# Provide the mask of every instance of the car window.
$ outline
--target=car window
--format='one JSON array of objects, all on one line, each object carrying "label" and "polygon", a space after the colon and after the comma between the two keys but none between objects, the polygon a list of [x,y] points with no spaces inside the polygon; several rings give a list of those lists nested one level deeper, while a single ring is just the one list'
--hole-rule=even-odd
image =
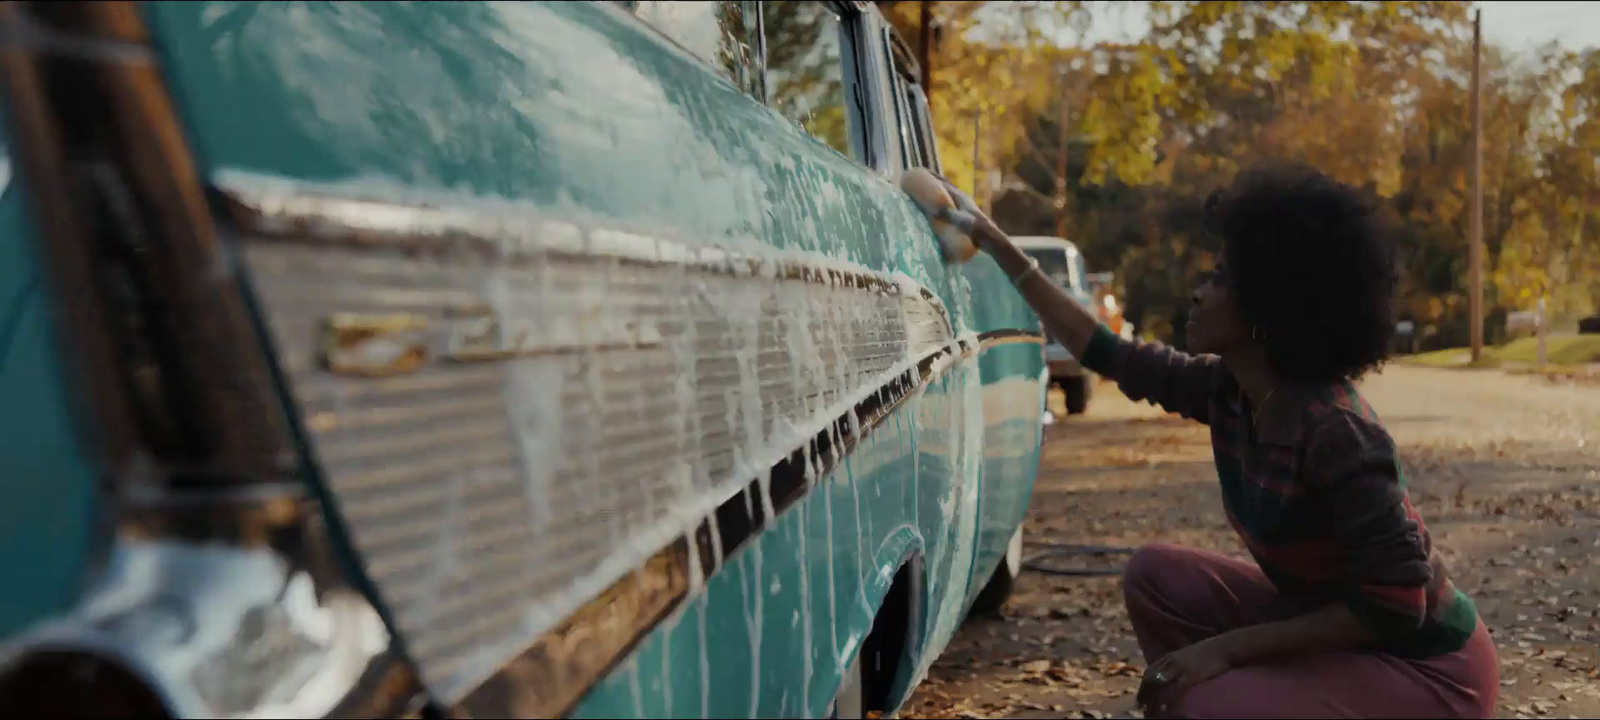
[{"label": "car window", "polygon": [[908,101],[910,80],[909,75],[890,52],[886,60],[888,65],[889,91],[895,106],[896,118],[895,133],[903,166],[907,168],[918,167],[926,167],[915,129],[915,119]]},{"label": "car window", "polygon": [[707,62],[721,75],[757,99],[761,98],[760,75],[756,49],[759,32],[757,3],[729,1],[701,2],[642,1],[618,3],[692,54]]},{"label": "car window", "polygon": [[930,114],[926,98],[920,85],[911,84],[907,90],[906,101],[911,110],[913,131],[916,137],[916,145],[919,154],[918,158],[923,166],[938,173],[942,173],[935,146],[935,137],[931,128]]},{"label": "car window", "polygon": [[1040,270],[1044,275],[1063,287],[1075,290],[1082,288],[1080,279],[1075,272],[1075,267],[1064,250],[1057,248],[1031,248],[1024,251],[1038,261]]},{"label": "car window", "polygon": [[893,106],[894,118],[889,128],[894,148],[890,150],[900,158],[901,167],[908,168],[912,166],[908,149],[909,143],[906,136],[906,130],[909,126],[909,113],[902,103],[896,100],[900,95],[900,82],[896,72],[892,53],[889,49],[891,45],[890,30],[886,28],[883,32],[885,52],[881,55],[887,87],[887,94]]},{"label": "car window", "polygon": [[761,3],[765,54],[764,65],[768,104],[796,123],[808,133],[846,156],[861,160],[865,153],[857,150],[852,140],[850,87],[846,80],[846,42],[844,18],[826,3],[803,0],[776,0]]}]

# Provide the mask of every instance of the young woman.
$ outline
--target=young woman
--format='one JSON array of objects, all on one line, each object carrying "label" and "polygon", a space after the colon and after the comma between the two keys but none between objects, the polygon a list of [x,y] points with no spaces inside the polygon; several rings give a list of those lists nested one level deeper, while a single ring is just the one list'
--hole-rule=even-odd
[{"label": "young woman", "polygon": [[1123,582],[1126,606],[1148,666],[1137,699],[1153,717],[1377,717],[1486,718],[1494,716],[1499,680],[1496,650],[1471,601],[1452,584],[1407,493],[1394,442],[1352,382],[1385,360],[1391,329],[1392,268],[1387,237],[1375,205],[1366,196],[1307,167],[1277,164],[1252,170],[1207,203],[1207,229],[1222,241],[1221,261],[1195,293],[1186,331],[1191,355],[1156,344],[1121,340],[1037,271],[1037,266],[953,187],[958,205],[977,216],[975,239],[1007,272],[1050,331],[1087,367],[1116,381],[1125,394],[1210,426],[1223,507],[1255,563],[1162,543],[1143,547],[1127,564]]}]

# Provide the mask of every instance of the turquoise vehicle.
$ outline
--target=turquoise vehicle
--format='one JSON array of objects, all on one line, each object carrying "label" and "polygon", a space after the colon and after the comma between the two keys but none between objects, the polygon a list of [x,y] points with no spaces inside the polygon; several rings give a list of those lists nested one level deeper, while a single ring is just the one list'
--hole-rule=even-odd
[{"label": "turquoise vehicle", "polygon": [[1046,374],[1039,323],[988,257],[947,266],[928,223],[895,184],[908,167],[940,167],[914,62],[871,4],[850,2],[25,3],[0,4],[6,183],[0,199],[0,509],[0,560],[9,583],[0,603],[0,705],[19,715],[92,717],[858,717],[899,707],[969,612],[997,609],[1020,569],[1021,527],[1037,469]]}]

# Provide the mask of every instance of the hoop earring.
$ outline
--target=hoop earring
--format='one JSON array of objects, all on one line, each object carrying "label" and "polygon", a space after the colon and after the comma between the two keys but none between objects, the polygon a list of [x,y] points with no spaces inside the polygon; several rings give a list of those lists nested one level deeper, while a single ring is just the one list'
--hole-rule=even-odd
[{"label": "hoop earring", "polygon": [[1266,335],[1259,331],[1258,327],[1252,326],[1250,336],[1252,341],[1263,341],[1266,339]]}]

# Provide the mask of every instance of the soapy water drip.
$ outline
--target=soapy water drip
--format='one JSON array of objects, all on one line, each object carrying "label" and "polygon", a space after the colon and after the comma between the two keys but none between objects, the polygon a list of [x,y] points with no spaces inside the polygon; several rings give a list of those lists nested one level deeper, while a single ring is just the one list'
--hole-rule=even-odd
[{"label": "soapy water drip", "polygon": [[629,658],[626,672],[629,678],[629,684],[633,700],[636,717],[647,717],[644,705],[643,686],[638,657]]},{"label": "soapy water drip", "polygon": [[657,691],[661,696],[664,708],[673,709],[672,690],[674,683],[672,678],[673,672],[671,645],[671,635],[669,634],[663,637],[663,645],[661,653],[661,665],[660,672],[654,679]]},{"label": "soapy water drip", "polygon": [[749,638],[749,650],[751,658],[750,711],[749,717],[759,717],[762,679],[761,651],[763,627],[763,595],[760,585],[762,574],[762,549],[759,543],[749,549],[748,554],[751,559],[751,568],[741,586],[744,602],[745,619]]},{"label": "soapy water drip", "polygon": [[814,651],[816,646],[814,641],[815,623],[813,608],[811,574],[811,559],[808,552],[809,514],[807,507],[803,505],[797,511],[800,536],[800,573],[801,593],[800,612],[802,628],[802,636],[805,640],[803,649],[803,677],[801,685],[808,692],[815,673]]},{"label": "soapy water drip", "polygon": [[[869,561],[864,544],[864,538],[871,537],[870,520],[862,515],[860,496],[860,483],[850,458],[847,458],[843,468],[852,498],[856,522],[856,571],[857,599],[863,612],[869,612],[871,608],[866,593],[866,569]],[[853,409],[850,418],[852,435],[860,436],[860,422]],[[878,442],[875,438],[869,438],[867,450],[872,459],[876,459]],[[864,476],[870,477],[872,466],[860,468]]]},{"label": "soapy water drip", "polygon": [[[827,551],[828,606],[830,623],[830,638],[835,671],[843,670],[838,639],[839,624],[837,604],[834,600],[837,596],[835,567],[837,558],[835,550],[833,499],[830,492],[824,491],[824,505]],[[842,447],[836,432],[832,432],[832,447],[836,449]]]},{"label": "soapy water drip", "polygon": [[697,616],[699,643],[700,696],[701,706],[701,720],[709,719],[711,707],[711,676],[707,627],[707,603],[702,599],[697,605]]}]

